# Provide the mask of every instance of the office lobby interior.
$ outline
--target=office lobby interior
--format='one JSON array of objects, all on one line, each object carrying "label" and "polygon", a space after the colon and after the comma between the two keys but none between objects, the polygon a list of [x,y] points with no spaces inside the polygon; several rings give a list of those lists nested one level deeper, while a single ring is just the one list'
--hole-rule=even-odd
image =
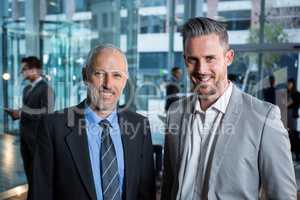
[{"label": "office lobby interior", "polygon": [[[40,59],[43,69],[43,77],[54,91],[54,110],[59,110],[76,105],[85,99],[87,95],[87,88],[82,77],[82,69],[85,65],[89,51],[99,43],[110,43],[121,49],[125,53],[128,63],[129,82],[119,100],[119,106],[126,106],[131,110],[148,117],[150,123],[152,144],[164,148],[166,113],[165,108],[166,98],[166,85],[171,78],[172,67],[178,67],[182,73],[180,81],[181,93],[183,97],[190,92],[192,87],[184,61],[182,38],[181,32],[183,24],[192,17],[208,17],[224,23],[228,31],[230,48],[234,49],[235,55],[234,61],[228,68],[228,77],[233,84],[242,91],[266,101],[263,91],[270,87],[270,77],[273,77],[276,91],[273,103],[280,108],[282,122],[287,130],[290,121],[288,113],[288,80],[294,80],[296,90],[300,92],[300,0],[1,0],[0,7],[0,140],[0,200],[22,200],[26,199],[28,187],[20,151],[20,121],[12,119],[6,111],[8,109],[20,109],[22,105],[22,91],[29,84],[22,76],[22,58],[29,56],[35,56]],[[298,188],[298,199],[300,200],[300,162],[296,158],[296,153],[291,150]],[[156,180],[156,197],[160,199],[161,185],[161,171]],[[300,142],[300,117],[296,121],[296,136]],[[153,154],[154,161],[158,156]]]}]

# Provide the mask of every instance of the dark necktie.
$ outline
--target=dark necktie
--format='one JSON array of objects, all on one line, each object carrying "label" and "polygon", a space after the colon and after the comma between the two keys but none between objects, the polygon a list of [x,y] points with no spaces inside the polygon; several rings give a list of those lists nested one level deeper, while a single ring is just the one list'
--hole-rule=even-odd
[{"label": "dark necktie", "polygon": [[101,167],[102,189],[103,199],[106,200],[121,200],[120,183],[118,169],[118,165],[117,160],[116,153],[109,131],[110,126],[111,126],[108,120],[103,120],[98,124],[102,127],[101,144],[101,156],[100,154],[101,159],[100,161]]}]

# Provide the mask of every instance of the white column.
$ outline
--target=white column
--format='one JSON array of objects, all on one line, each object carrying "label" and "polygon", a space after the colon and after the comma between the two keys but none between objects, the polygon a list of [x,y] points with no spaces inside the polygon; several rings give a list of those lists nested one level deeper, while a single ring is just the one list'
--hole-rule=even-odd
[{"label": "white column", "polygon": [[66,15],[66,19],[70,21],[72,21],[72,18],[75,12],[76,8],[74,0],[64,0],[64,11]]},{"label": "white column", "polygon": [[168,24],[167,28],[168,32],[169,39],[168,44],[169,42],[168,49],[168,64],[167,62],[168,78],[172,77],[170,72],[173,67],[174,67],[174,42],[175,24],[175,0],[168,0],[168,14],[167,18]]},{"label": "white column", "polygon": [[26,55],[31,56],[35,56],[40,57],[40,1],[38,0],[26,0],[25,7],[25,25],[26,23],[25,30],[25,37]]},{"label": "white column", "polygon": [[218,15],[218,0],[207,0],[207,17],[211,18],[216,19]]}]

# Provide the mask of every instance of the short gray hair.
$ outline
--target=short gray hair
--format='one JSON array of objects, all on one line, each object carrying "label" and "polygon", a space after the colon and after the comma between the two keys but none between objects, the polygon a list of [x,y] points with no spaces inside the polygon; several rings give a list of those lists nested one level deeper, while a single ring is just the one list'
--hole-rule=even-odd
[{"label": "short gray hair", "polygon": [[181,33],[183,38],[183,47],[185,50],[186,41],[191,38],[194,37],[207,35],[212,34],[214,33],[218,35],[221,43],[225,48],[226,50],[229,49],[228,39],[228,35],[227,30],[224,24],[222,23],[209,18],[203,17],[197,17],[189,19],[184,25],[183,25]]},{"label": "short gray hair", "polygon": [[123,51],[119,48],[113,45],[114,44],[105,43],[104,44],[100,44],[93,48],[93,50],[92,48],[88,54],[85,65],[86,69],[87,76],[90,77],[93,72],[93,64],[96,58],[103,50],[107,49],[111,49],[116,51],[120,53],[123,57],[124,61],[126,65],[126,75],[128,75],[128,65],[126,56]]}]

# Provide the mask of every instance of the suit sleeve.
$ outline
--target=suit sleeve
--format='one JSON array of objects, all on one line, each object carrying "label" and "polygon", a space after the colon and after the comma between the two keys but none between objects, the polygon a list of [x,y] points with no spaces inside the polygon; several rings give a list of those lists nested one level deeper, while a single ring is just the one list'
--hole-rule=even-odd
[{"label": "suit sleeve", "polygon": [[154,167],[153,154],[153,150],[151,138],[151,133],[148,119],[146,123],[146,128],[143,130],[146,130],[146,133],[143,133],[144,137],[143,147],[142,164],[142,168],[140,177],[139,196],[138,200],[139,199],[147,200],[151,200],[155,199],[155,194],[156,196],[155,189],[155,182]]},{"label": "suit sleeve", "polygon": [[41,200],[39,199],[48,200],[53,200],[53,148],[50,135],[49,130],[47,126],[47,121],[46,117],[42,117],[39,127],[37,135],[37,142],[34,159],[33,170],[33,200]]},{"label": "suit sleeve", "polygon": [[161,200],[166,200],[170,199],[172,187],[174,179],[174,177],[172,173],[171,158],[171,148],[170,143],[172,135],[169,132],[169,113],[168,115],[166,125],[167,128],[166,129],[165,139],[164,150],[163,173],[163,180],[162,187]]},{"label": "suit sleeve", "polygon": [[264,127],[261,140],[259,156],[259,168],[260,172],[261,182],[268,198],[269,199],[278,199],[293,200],[297,199],[297,187],[295,179],[295,174],[291,155],[289,139],[288,134],[281,121],[280,112],[279,108],[274,106],[270,110],[267,116]]},{"label": "suit sleeve", "polygon": [[42,93],[41,100],[41,108],[46,108],[46,113],[50,113],[53,112],[54,108],[54,103],[55,99],[54,97],[54,93],[52,89],[52,88],[47,85],[44,92]]}]

